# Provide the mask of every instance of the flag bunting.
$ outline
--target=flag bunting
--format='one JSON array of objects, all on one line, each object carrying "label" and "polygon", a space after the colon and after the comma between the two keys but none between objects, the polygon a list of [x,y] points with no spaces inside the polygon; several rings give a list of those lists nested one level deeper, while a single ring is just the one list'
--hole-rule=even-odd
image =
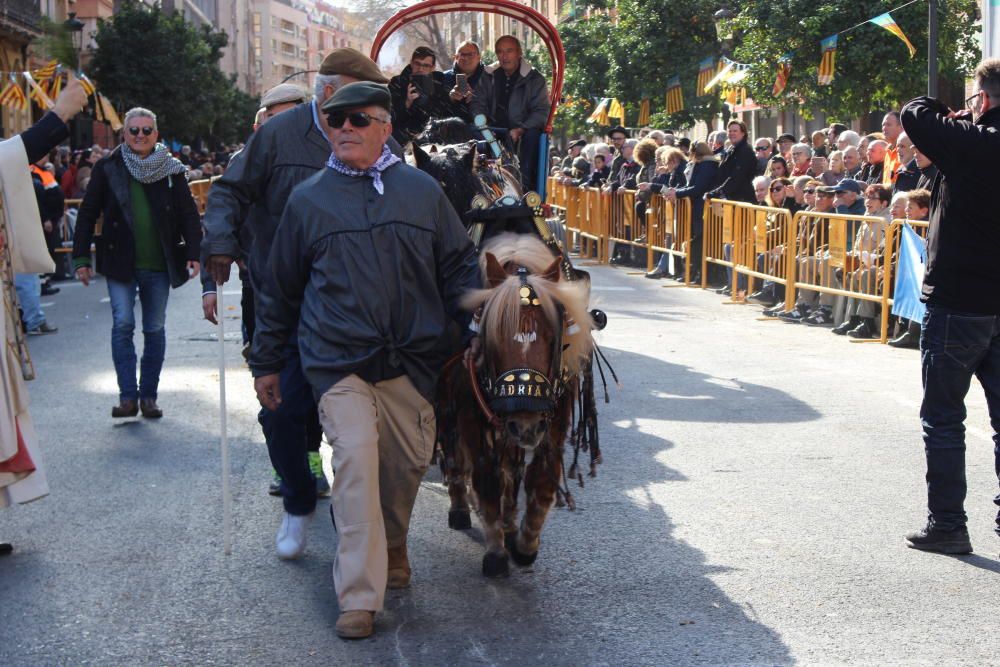
[{"label": "flag bunting", "polygon": [[832,83],[835,73],[835,62],[837,47],[838,35],[833,35],[821,41],[821,51],[822,55],[820,64],[818,70],[818,84],[823,85],[828,85]]},{"label": "flag bunting", "polygon": [[870,22],[885,29],[896,36],[905,43],[909,51],[911,59],[916,55],[916,49],[892,17],[890,13],[885,13],[870,19]]},{"label": "flag bunting", "polygon": [[670,115],[684,110],[684,101],[679,74],[668,79],[666,95],[666,112]]}]

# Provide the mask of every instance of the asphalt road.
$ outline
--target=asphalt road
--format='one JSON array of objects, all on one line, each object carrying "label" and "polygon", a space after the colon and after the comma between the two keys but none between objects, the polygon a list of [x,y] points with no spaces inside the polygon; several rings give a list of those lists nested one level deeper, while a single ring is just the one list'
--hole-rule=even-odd
[{"label": "asphalt road", "polygon": [[[230,343],[227,363],[235,538],[232,556],[222,555],[217,346],[200,314],[197,285],[172,293],[168,317],[168,358],[161,385],[162,421],[113,421],[109,415],[117,394],[110,354],[110,311],[103,282],[87,288],[71,284],[44,302],[59,334],[30,341],[40,379],[29,385],[53,493],[47,499],[0,513],[0,536],[15,543],[15,554],[0,559],[0,665],[343,665],[1000,664],[996,626],[1000,610],[1000,544],[991,529],[997,483],[984,401],[975,382],[969,410],[969,527],[977,554],[966,557],[935,556],[906,549],[901,536],[924,522],[923,457],[917,410],[920,394],[918,354],[873,344],[852,344],[823,330],[757,320],[756,308],[721,304],[721,298],[699,290],[670,288],[619,269],[593,267],[595,294],[611,321],[599,340],[625,385],[600,408],[605,461],[597,478],[575,492],[579,510],[552,512],[537,564],[498,582],[480,576],[481,533],[446,528],[447,494],[431,473],[418,498],[410,541],[413,588],[390,594],[372,639],[347,644],[332,632],[338,612],[330,575],[336,537],[323,504],[312,525],[307,557],[295,563],[278,562],[272,549],[281,503],[265,494],[271,469],[255,419],[256,405],[237,342]],[[231,331],[238,326],[236,309],[226,311]]]}]

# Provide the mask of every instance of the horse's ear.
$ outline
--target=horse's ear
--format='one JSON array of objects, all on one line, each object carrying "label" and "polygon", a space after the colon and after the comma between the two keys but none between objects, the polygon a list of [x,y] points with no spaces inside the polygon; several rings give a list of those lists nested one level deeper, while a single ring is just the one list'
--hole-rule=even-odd
[{"label": "horse's ear", "polygon": [[502,266],[497,259],[491,252],[486,252],[486,275],[488,287],[493,288],[504,282],[508,277]]},{"label": "horse's ear", "polygon": [[437,145],[432,145],[430,149],[430,154],[435,154],[439,152],[438,147]]},{"label": "horse's ear", "polygon": [[542,278],[551,282],[558,282],[561,274],[561,257],[557,257],[542,273]]},{"label": "horse's ear", "polygon": [[466,170],[471,171],[474,165],[477,153],[476,142],[471,142],[470,141],[471,145],[469,149],[463,157],[463,162]]},{"label": "horse's ear", "polygon": [[422,168],[429,163],[430,159],[429,155],[419,146],[413,142],[412,147],[413,154],[418,168]]}]

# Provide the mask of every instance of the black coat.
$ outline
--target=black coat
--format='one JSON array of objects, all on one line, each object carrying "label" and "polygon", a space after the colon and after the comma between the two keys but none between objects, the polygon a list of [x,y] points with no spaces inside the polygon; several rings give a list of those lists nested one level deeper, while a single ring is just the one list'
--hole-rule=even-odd
[{"label": "black coat", "polygon": [[720,166],[717,160],[713,158],[705,158],[695,164],[692,171],[690,184],[675,191],[678,198],[687,197],[691,199],[691,219],[692,237],[701,236],[703,229],[704,197],[717,181]]},{"label": "black coat", "polygon": [[447,118],[454,115],[449,94],[450,88],[446,89],[443,73],[438,71],[432,72],[433,92],[418,99],[407,109],[406,104],[409,86],[412,82],[411,66],[407,65],[401,73],[390,80],[389,87],[392,103],[393,137],[401,144],[406,144],[414,137],[422,133],[431,118]]},{"label": "black coat", "polygon": [[747,140],[744,139],[727,150],[718,169],[718,183],[711,192],[712,197],[755,204],[756,197],[752,182],[756,174],[757,162],[754,152]]},{"label": "black coat", "polygon": [[998,185],[1000,177],[1000,107],[992,108],[976,121],[948,118],[949,108],[935,98],[919,97],[906,104],[901,113],[903,128],[914,145],[940,170],[933,183],[929,222],[926,271],[922,289],[924,301],[965,312],[1000,316],[1000,225]]},{"label": "black coat", "polygon": [[69,133],[68,127],[54,112],[48,112],[42,119],[20,134],[28,159],[29,165],[39,160],[47,153],[68,137]]},{"label": "black coat", "polygon": [[[103,216],[102,234],[96,239],[98,268],[106,277],[127,283],[134,279],[135,250],[134,227],[129,190],[131,178],[119,148],[97,162],[77,216],[73,254],[75,268],[90,265],[90,250],[98,217]],[[176,174],[143,186],[163,250],[171,286],[177,288],[188,280],[186,262],[199,260],[202,233],[198,211],[184,174]]]}]

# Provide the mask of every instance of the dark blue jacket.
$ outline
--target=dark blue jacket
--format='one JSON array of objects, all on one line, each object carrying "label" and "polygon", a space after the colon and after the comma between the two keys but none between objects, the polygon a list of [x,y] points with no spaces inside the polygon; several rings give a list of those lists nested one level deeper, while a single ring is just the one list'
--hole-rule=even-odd
[{"label": "dark blue jacket", "polygon": [[675,191],[678,198],[687,197],[691,199],[692,220],[691,225],[693,237],[701,236],[703,229],[704,197],[711,189],[716,181],[720,163],[714,158],[703,158],[700,162],[696,163],[693,168],[690,184]]}]

